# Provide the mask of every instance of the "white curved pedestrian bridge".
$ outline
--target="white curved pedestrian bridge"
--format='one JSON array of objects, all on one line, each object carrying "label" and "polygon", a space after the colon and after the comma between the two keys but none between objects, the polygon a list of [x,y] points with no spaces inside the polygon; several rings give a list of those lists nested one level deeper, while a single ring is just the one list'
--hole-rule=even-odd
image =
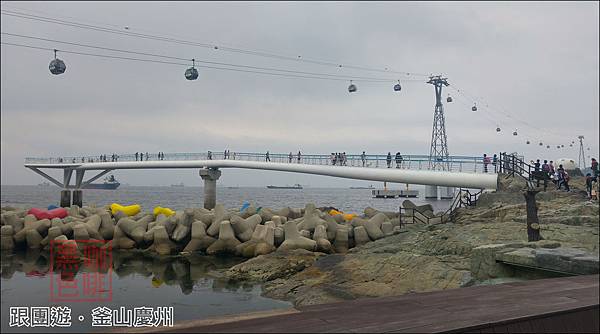
[{"label": "white curved pedestrian bridge", "polygon": [[[70,188],[70,179],[74,170],[76,174],[76,183],[74,188],[79,189],[83,188],[103,175],[113,170],[124,169],[177,169],[181,168],[204,169],[238,168],[302,173],[363,180],[464,188],[489,189],[496,189],[498,176],[495,172],[495,163],[485,166],[481,157],[453,156],[439,163],[443,164],[446,170],[429,170],[429,157],[424,155],[403,155],[401,160],[396,161],[395,156],[388,162],[386,155],[347,155],[345,161],[333,161],[330,155],[309,155],[269,154],[268,160],[266,154],[230,152],[227,156],[224,152],[216,153],[180,153],[164,154],[164,158],[159,159],[157,155],[144,155],[142,160],[134,154],[115,156],[107,154],[106,161],[98,156],[43,158],[26,158],[25,166],[57,185],[66,188]],[[40,169],[64,169],[64,181],[60,182]],[[83,178],[85,171],[102,171],[84,182]]]}]

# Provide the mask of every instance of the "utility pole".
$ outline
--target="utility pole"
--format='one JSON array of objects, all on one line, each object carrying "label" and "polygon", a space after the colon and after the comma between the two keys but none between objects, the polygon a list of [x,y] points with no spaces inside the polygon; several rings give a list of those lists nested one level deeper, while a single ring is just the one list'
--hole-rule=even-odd
[{"label": "utility pole", "polygon": [[[583,141],[584,137],[583,135],[579,135],[578,138],[580,142],[579,159],[579,166],[582,171],[586,168],[585,161],[585,154]],[[583,169],[582,167],[583,165]]]},{"label": "utility pole", "polygon": [[[432,135],[429,159],[429,170],[450,170],[449,157],[447,142],[447,137],[445,127],[445,121],[442,100],[442,88],[449,85],[447,82],[447,78],[442,78],[440,74],[436,76],[430,76],[428,83],[433,85],[435,89],[436,100],[433,123]],[[426,186],[425,193],[426,198],[438,198],[438,186]],[[440,196],[443,199],[451,199],[454,195],[454,188],[448,187],[441,187]]]},{"label": "utility pole", "polygon": [[445,121],[442,100],[442,90],[443,86],[448,86],[447,78],[443,78],[439,75],[429,77],[429,81],[427,83],[434,85],[436,97],[436,102],[433,123],[432,135],[429,159],[429,170],[450,170],[448,158],[449,156],[447,142],[447,137],[445,127]]}]

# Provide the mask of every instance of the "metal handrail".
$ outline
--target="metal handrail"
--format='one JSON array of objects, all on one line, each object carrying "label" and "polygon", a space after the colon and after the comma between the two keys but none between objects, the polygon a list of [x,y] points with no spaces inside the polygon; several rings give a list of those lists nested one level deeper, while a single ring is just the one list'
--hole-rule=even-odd
[{"label": "metal handrail", "polygon": [[[412,213],[412,223],[414,224],[416,220],[421,223],[427,224],[428,225],[432,219],[439,219],[442,224],[448,221],[454,222],[455,213],[458,208],[462,207],[475,206],[479,196],[483,193],[483,189],[473,194],[467,189],[460,188],[459,191],[454,198],[448,209],[438,216],[430,217],[426,216],[423,212],[415,208],[404,208],[400,206],[399,214],[400,226],[408,223],[403,221],[402,216],[403,211],[408,212],[409,209]],[[419,213],[421,217],[419,217],[414,213]],[[464,196],[467,200],[462,200]]]},{"label": "metal handrail", "polygon": [[[374,155],[348,154],[344,161],[333,161],[331,155],[323,154],[301,154],[299,162],[297,153],[292,153],[291,159],[289,153],[269,153],[269,161],[283,163],[297,163],[317,165],[328,165],[375,168],[424,169],[430,169],[429,155],[403,155],[401,160],[396,161],[394,155],[390,161],[386,155]],[[112,155],[106,155],[106,160],[100,159],[100,155],[75,157],[71,156],[51,158],[45,157],[31,157],[25,158],[25,164],[33,164],[37,163],[46,164],[79,163],[122,161],[157,161],[161,160],[170,161],[203,160],[219,160],[224,159],[254,161],[267,161],[266,153],[246,152],[230,152],[227,156],[224,151],[218,152],[211,151],[210,157],[208,151],[204,153],[165,153],[163,158],[159,159],[158,154],[142,154],[141,158],[134,154]],[[441,159],[452,171],[482,173],[486,169],[482,157],[464,156],[450,156],[446,159]]]}]

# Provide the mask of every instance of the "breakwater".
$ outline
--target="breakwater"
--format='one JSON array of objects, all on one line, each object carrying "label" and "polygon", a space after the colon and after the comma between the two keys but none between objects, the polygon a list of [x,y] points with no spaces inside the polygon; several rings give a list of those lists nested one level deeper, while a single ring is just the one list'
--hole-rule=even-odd
[{"label": "breakwater", "polygon": [[114,249],[140,249],[160,255],[183,253],[204,252],[209,255],[227,254],[250,257],[267,254],[279,249],[284,250],[302,249],[327,253],[344,253],[354,247],[395,234],[400,233],[400,221],[397,212],[384,212],[368,207],[360,217],[355,214],[343,214],[331,208],[318,208],[313,204],[308,204],[303,208],[284,208],[277,210],[249,205],[243,209],[227,209],[220,203],[214,209],[192,208],[164,213],[131,212],[115,205],[102,207],[84,206],[72,206],[66,210],[66,217],[38,219],[33,211],[9,207],[2,207],[1,222],[2,249],[7,252],[17,248],[48,249],[53,239],[74,243],[91,240],[108,241],[103,247]]}]

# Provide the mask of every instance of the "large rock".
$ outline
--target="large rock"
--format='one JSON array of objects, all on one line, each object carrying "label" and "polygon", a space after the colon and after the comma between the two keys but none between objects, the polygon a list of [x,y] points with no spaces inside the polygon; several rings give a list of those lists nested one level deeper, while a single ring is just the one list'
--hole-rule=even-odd
[{"label": "large rock", "polygon": [[312,265],[314,261],[324,255],[323,253],[317,253],[300,249],[285,251],[279,251],[269,254],[256,257],[232,267],[225,272],[225,276],[230,279],[235,280],[267,281],[279,278],[286,278]]}]

